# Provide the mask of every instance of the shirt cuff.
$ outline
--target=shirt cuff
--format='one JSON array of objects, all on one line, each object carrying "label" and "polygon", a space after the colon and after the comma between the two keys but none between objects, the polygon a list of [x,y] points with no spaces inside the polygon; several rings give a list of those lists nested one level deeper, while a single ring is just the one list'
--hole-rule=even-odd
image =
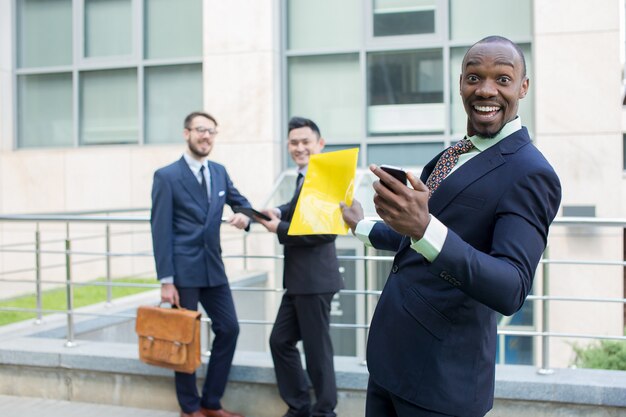
[{"label": "shirt cuff", "polygon": [[169,276],[160,279],[161,284],[174,284],[174,278],[173,276]]},{"label": "shirt cuff", "polygon": [[435,217],[430,214],[430,221],[424,233],[424,236],[419,240],[415,240],[411,237],[411,248],[425,257],[429,262],[433,262],[437,257],[441,251],[446,238],[448,230],[446,226]]},{"label": "shirt cuff", "polygon": [[369,235],[374,226],[376,222],[369,220],[360,220],[356,227],[354,234],[360,241],[369,246],[373,246],[372,245],[369,239]]}]

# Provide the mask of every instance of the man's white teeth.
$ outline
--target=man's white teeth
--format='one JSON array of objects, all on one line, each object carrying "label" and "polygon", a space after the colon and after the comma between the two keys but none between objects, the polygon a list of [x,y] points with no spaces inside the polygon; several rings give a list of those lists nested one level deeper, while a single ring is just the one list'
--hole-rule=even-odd
[{"label": "man's white teeth", "polygon": [[474,107],[477,111],[484,112],[494,112],[499,110],[499,107],[493,106],[474,106]]}]

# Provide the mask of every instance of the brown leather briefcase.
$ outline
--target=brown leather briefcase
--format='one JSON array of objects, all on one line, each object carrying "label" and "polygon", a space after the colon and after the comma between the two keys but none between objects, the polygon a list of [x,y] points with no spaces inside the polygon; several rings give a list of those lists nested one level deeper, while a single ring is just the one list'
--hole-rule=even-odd
[{"label": "brown leather briefcase", "polygon": [[139,339],[139,359],[148,364],[171,369],[179,372],[192,373],[201,365],[200,348],[200,322],[201,313],[191,310],[175,308],[164,308],[156,306],[140,306],[137,311],[135,329]]}]

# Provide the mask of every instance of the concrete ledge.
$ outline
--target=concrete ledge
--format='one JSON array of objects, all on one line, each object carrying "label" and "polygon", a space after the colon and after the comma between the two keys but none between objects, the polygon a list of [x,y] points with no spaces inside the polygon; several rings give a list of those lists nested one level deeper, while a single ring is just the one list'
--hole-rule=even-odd
[{"label": "concrete ledge", "polygon": [[[65,315],[54,317],[48,316],[44,324],[37,326],[26,322],[0,328],[0,394],[19,396],[38,396],[42,398],[90,402],[151,409],[178,410],[173,387],[173,372],[147,365],[139,361],[136,344],[79,340],[76,347],[66,347],[64,338],[52,338],[64,333],[58,329],[65,325]],[[495,408],[489,413],[489,417],[554,416],[578,416],[611,417],[626,414],[626,372],[582,369],[556,369],[552,375],[539,375],[534,367],[525,366],[499,365],[496,370]],[[270,417],[284,414],[285,406],[278,396],[272,362],[268,352],[237,351],[235,357],[224,402],[227,407],[260,417]],[[338,414],[344,417],[363,416],[368,373],[360,358],[350,357],[335,357],[335,363],[339,393]],[[83,326],[88,319],[97,324],[103,320],[87,316],[76,316],[77,327]],[[112,314],[129,309],[127,304],[109,310]],[[199,375],[205,375],[208,358],[204,357]]]},{"label": "concrete ledge", "polygon": [[619,371],[584,369],[555,369],[553,374],[547,375],[540,375],[535,368],[530,366],[498,365],[496,369],[496,383],[495,394],[496,398],[501,399],[532,401],[541,401],[603,406],[626,407],[626,371]]}]

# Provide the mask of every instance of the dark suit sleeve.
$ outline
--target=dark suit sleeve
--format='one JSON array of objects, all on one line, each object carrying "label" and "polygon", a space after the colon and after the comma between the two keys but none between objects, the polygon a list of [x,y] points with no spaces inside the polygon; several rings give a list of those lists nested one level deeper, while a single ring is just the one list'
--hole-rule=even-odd
[{"label": "dark suit sleeve", "polygon": [[[226,182],[227,195],[226,202],[231,208],[237,206],[252,207],[250,203],[238,190],[234,185],[227,172],[224,167],[222,168]],[[251,218],[250,221],[244,231],[249,231],[252,220]]]},{"label": "dark suit sleeve", "polygon": [[558,178],[552,169],[531,173],[514,183],[502,197],[498,205],[490,252],[486,253],[476,250],[453,231],[449,230],[441,252],[430,267],[432,273],[448,281],[478,301],[505,315],[511,315],[520,309],[531,289],[534,273],[546,245],[549,226],[556,215],[560,203],[561,189]]},{"label": "dark suit sleeve", "polygon": [[397,251],[399,248],[403,238],[403,236],[392,229],[389,226],[382,222],[377,222],[372,229],[368,237],[373,247],[377,249],[391,251]]},{"label": "dark suit sleeve", "polygon": [[173,199],[171,185],[158,170],[154,176],[152,191],[151,226],[154,256],[156,265],[157,275],[159,279],[165,277],[174,276],[173,245]]}]

